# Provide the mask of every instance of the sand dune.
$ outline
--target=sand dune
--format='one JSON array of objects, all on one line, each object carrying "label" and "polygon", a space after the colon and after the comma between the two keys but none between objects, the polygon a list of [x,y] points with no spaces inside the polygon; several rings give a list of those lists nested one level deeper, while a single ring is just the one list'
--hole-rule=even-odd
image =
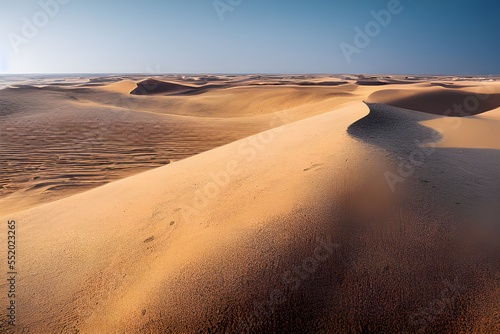
[{"label": "sand dune", "polygon": [[162,81],[153,79],[148,79],[138,83],[136,88],[129,93],[137,95],[164,94],[191,94],[200,93],[210,88],[219,86],[215,85],[205,85],[201,87],[193,87],[188,85]]},{"label": "sand dune", "polygon": [[[492,333],[500,331],[500,260],[499,189],[498,101],[493,93],[492,100],[481,105],[482,114],[458,118],[443,116],[443,106],[466,97],[471,87],[449,88],[422,83],[387,86],[357,85],[353,82],[336,87],[278,86],[257,87],[239,86],[210,90],[200,95],[174,96],[133,96],[126,91],[141,79],[127,82],[88,88],[26,88],[1,91],[2,119],[3,158],[9,164],[5,191],[19,174],[18,183],[34,187],[21,193],[29,203],[29,192],[61,186],[52,179],[113,180],[101,170],[112,162],[150,168],[175,156],[175,162],[137,174],[123,174],[114,181],[94,189],[40,205],[26,204],[23,210],[3,211],[1,220],[16,219],[19,255],[18,332],[117,333],[173,333],[384,332],[465,332]],[[101,141],[83,135],[102,121]],[[22,164],[32,165],[39,160],[44,168],[24,174]],[[44,162],[53,152],[70,164]],[[51,175],[45,180],[22,181],[35,175]],[[383,103],[388,99],[405,105],[405,109]],[[425,105],[426,98],[440,107]],[[1,224],[0,233],[6,233],[6,224]],[[0,321],[0,330],[9,329]]]},{"label": "sand dune", "polygon": [[122,80],[120,81],[115,83],[107,84],[103,86],[102,85],[102,89],[108,90],[112,92],[115,92],[123,94],[128,94],[130,93],[137,88],[137,84],[133,81],[129,80]]},{"label": "sand dune", "polygon": [[183,96],[140,96],[129,94],[139,81],[127,80],[109,83],[98,79],[99,86],[87,87],[47,86],[40,88],[29,85],[18,85],[0,92],[3,107],[0,111],[2,126],[0,155],[5,163],[5,172],[0,180],[0,204],[5,208],[3,212],[11,212],[68,196],[149,169],[174,161],[185,158],[264,130],[327,111],[359,98],[354,86],[332,88],[324,87],[252,87],[244,86],[227,89],[213,89],[203,95]]},{"label": "sand dune", "polygon": [[[1,122],[2,126],[0,154],[3,172],[0,182],[0,202],[3,212],[10,212],[44,202],[55,200],[118,179],[208,150],[270,127],[268,120],[256,120],[252,122],[242,120],[188,119],[180,117],[141,112],[111,105],[100,105],[82,100],[79,89],[48,90],[28,87],[0,91],[0,97],[3,105]],[[116,104],[123,103],[117,98]]]},{"label": "sand dune", "polygon": [[499,112],[487,112],[479,115],[482,117],[465,117],[450,119],[436,119],[423,122],[422,124],[437,129],[443,135],[442,140],[434,144],[439,147],[471,148],[492,149],[500,149],[500,140],[495,140],[498,136],[498,129],[500,121]]},{"label": "sand dune", "polygon": [[459,89],[446,87],[440,87],[397,90],[391,89],[378,91],[369,96],[368,101],[375,103],[382,103],[407,109],[422,111],[433,114],[462,117],[479,114],[497,108],[500,104],[500,85],[481,86],[477,86],[472,89],[465,87]]}]

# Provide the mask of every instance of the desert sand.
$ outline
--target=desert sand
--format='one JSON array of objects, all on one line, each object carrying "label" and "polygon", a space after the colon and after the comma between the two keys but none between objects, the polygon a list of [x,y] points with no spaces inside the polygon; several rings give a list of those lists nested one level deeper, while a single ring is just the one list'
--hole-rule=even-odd
[{"label": "desert sand", "polygon": [[[497,78],[377,76],[270,76],[132,76],[14,79],[0,93],[0,153],[2,168],[0,183],[0,235],[7,236],[7,220],[15,220],[17,253],[16,327],[7,325],[7,282],[1,283],[0,331],[23,333],[390,333],[500,333],[500,83]],[[2,238],[0,255],[7,257],[7,243]]]}]

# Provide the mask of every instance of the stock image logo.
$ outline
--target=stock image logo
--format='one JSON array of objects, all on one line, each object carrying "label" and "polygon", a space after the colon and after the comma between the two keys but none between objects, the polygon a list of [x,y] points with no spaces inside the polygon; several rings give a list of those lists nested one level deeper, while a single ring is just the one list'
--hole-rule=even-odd
[{"label": "stock image logo", "polygon": [[61,11],[61,7],[69,3],[72,0],[41,0],[38,2],[39,8],[32,16],[28,17],[25,16],[21,18],[21,27],[19,32],[12,32],[8,33],[7,37],[15,54],[18,54],[23,46],[27,44],[37,36]]}]

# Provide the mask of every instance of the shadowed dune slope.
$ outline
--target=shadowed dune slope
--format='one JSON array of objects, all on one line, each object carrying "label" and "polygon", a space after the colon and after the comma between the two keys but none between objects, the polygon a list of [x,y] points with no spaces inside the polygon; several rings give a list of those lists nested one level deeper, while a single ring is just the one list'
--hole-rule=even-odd
[{"label": "shadowed dune slope", "polygon": [[401,90],[395,89],[379,90],[370,95],[367,101],[373,103],[382,103],[402,108],[420,111],[433,114],[459,117],[475,115],[500,107],[500,85],[494,86],[479,86],[474,89],[460,88],[452,88],[438,87],[414,89],[407,89]]},{"label": "shadowed dune slope", "polygon": [[[498,209],[494,202],[499,183],[495,162],[499,150],[435,148],[422,162],[398,181],[394,193],[386,182],[386,172],[399,173],[400,160],[421,147],[414,139],[433,141],[435,129],[421,124],[434,116],[377,104],[356,104],[260,133],[204,153],[67,198],[2,218],[17,219],[22,284],[18,287],[19,330],[43,332],[120,333],[217,332],[252,333],[309,332],[385,332],[498,332],[500,262]],[[435,312],[436,300],[445,306]],[[5,233],[6,224],[1,224],[0,233]]]},{"label": "shadowed dune slope", "polygon": [[161,94],[165,95],[176,94],[182,94],[186,95],[193,94],[198,94],[206,91],[211,88],[223,88],[223,85],[216,85],[212,84],[195,87],[179,83],[169,82],[153,79],[148,79],[138,83],[136,88],[130,92],[130,94],[137,95],[148,95]]},{"label": "shadowed dune slope", "polygon": [[168,82],[152,79],[148,79],[143,81],[142,81],[137,84],[137,88],[130,92],[131,94],[138,95],[143,95],[165,93],[163,94],[174,93],[181,93],[188,92],[196,90],[196,88],[187,85],[176,83]]}]

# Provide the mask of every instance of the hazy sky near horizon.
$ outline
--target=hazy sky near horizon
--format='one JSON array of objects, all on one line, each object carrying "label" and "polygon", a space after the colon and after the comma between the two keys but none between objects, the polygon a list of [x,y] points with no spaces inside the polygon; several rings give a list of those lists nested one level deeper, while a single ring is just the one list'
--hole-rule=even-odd
[{"label": "hazy sky near horizon", "polygon": [[301,1],[285,0],[80,0],[0,0],[0,73],[347,73],[470,74],[491,75],[500,74],[500,5],[495,1],[456,0],[452,1],[410,0],[384,0],[363,1],[305,0]]}]

